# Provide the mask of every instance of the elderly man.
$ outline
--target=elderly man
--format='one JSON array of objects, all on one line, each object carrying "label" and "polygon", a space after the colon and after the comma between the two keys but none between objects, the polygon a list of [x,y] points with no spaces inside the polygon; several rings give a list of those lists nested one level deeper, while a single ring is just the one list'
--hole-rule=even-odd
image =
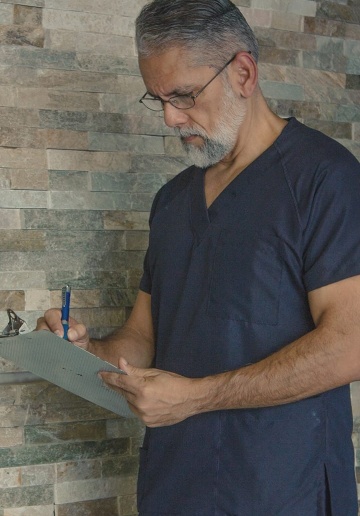
[{"label": "elderly man", "polygon": [[[140,516],[357,516],[349,382],[360,379],[360,166],[353,156],[336,142],[293,119],[281,119],[269,109],[258,85],[257,40],[237,7],[228,0],[155,0],[143,8],[137,20],[137,40],[140,68],[147,91],[140,101],[151,110],[163,110],[165,123],[176,131],[194,164],[159,190],[150,217],[150,241],[139,292],[132,314],[123,328],[102,341],[91,341],[84,326],[73,320],[68,333],[70,341],[120,366],[128,375],[103,373],[103,380],[124,395],[134,413],[148,426],[141,456],[138,490]],[[37,326],[62,333],[58,311],[50,310]]]}]

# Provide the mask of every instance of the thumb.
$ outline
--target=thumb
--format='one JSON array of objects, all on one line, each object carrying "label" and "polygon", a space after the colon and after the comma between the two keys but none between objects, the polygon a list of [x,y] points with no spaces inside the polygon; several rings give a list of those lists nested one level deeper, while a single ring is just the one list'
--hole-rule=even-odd
[{"label": "thumb", "polygon": [[129,364],[125,358],[120,358],[119,361],[119,368],[127,374],[127,375],[132,376],[139,376],[139,369]]}]

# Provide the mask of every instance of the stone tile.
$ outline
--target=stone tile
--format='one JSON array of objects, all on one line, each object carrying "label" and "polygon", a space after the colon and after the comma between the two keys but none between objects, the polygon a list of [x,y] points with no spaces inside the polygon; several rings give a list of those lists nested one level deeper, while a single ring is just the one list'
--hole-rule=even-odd
[{"label": "stone tile", "polygon": [[[86,46],[87,42],[85,42],[82,49],[82,38],[80,36],[77,42],[77,61],[79,69],[101,73],[115,73],[121,75],[127,75],[140,76],[140,74],[137,57],[133,57],[133,50],[129,56],[119,56],[118,45],[111,46],[107,52],[102,54],[97,50],[98,53],[90,54],[86,50]],[[139,104],[139,113],[144,110],[144,107]],[[109,112],[116,112],[114,109]],[[139,100],[137,96],[135,95],[136,99]],[[135,114],[133,110],[131,114]],[[129,94],[128,97],[132,97]],[[133,44],[131,48],[133,49]]]},{"label": "stone tile", "polygon": [[2,168],[31,169],[43,169],[47,168],[46,158],[46,154],[44,150],[36,149],[28,149],[16,148],[12,149],[4,148],[0,148],[0,160]]},{"label": "stone tile", "polygon": [[311,127],[320,131],[334,139],[352,139],[352,124],[348,123],[344,123],[334,122],[319,120],[310,120],[305,123]]},{"label": "stone tile", "polygon": [[5,509],[9,508],[22,507],[36,505],[48,505],[53,503],[53,486],[30,486],[28,487],[23,487],[6,489],[0,490],[0,506]]},{"label": "stone tile", "polygon": [[11,271],[11,270],[4,272],[3,269],[0,273],[0,284],[3,290],[8,290],[12,289],[15,290],[38,289],[45,289],[45,272],[41,271]]},{"label": "stone tile", "polygon": [[113,308],[109,307],[100,308],[95,311],[90,309],[76,309],[72,310],[72,314],[75,319],[80,321],[88,327],[105,326],[116,327],[120,327],[124,322],[124,312],[117,307]]},{"label": "stone tile", "polygon": [[49,173],[49,189],[52,191],[69,191],[90,190],[90,178],[88,172],[80,171],[76,171],[51,170]]},{"label": "stone tile", "polygon": [[12,23],[13,19],[13,8],[11,5],[5,4],[1,3],[3,4],[0,4],[0,24],[3,25],[8,25]]},{"label": "stone tile", "polygon": [[299,85],[293,84],[285,84],[281,82],[269,81],[261,81],[261,88],[265,97],[270,98],[274,98],[290,100],[295,100],[300,101],[305,100],[305,96],[303,87]]},{"label": "stone tile", "polygon": [[164,154],[163,138],[154,136],[130,135],[124,134],[102,133],[95,133],[89,132],[89,149],[97,151],[108,151],[135,152],[139,149],[141,149],[143,153],[153,155],[160,155]]},{"label": "stone tile", "polygon": [[301,61],[301,52],[298,50],[291,50],[274,48],[270,47],[261,47],[260,48],[260,62],[267,62],[273,64],[277,64],[285,66],[289,66],[300,67]]},{"label": "stone tile", "polygon": [[353,8],[347,5],[341,4],[337,2],[333,1],[319,1],[318,4],[317,13],[317,17],[321,18],[325,18],[349,23],[359,23],[359,13]]},{"label": "stone tile", "polygon": [[18,446],[23,444],[23,432],[22,428],[0,428],[0,448],[9,448]]},{"label": "stone tile", "polygon": [[[46,0],[46,7],[49,9],[58,9],[66,11],[71,11],[73,10],[83,12],[104,14],[131,17],[135,17],[139,13],[141,8],[147,3],[147,0],[123,0],[119,3],[107,0]],[[239,6],[239,2],[236,2]]]},{"label": "stone tile", "polygon": [[124,276],[124,271],[109,271],[89,269],[89,268],[74,272],[74,270],[66,270],[64,265],[64,270],[53,270],[46,273],[48,287],[52,289],[59,289],[71,279],[72,288],[81,289],[115,288],[121,288],[122,284],[126,283],[127,279]]},{"label": "stone tile", "polygon": [[91,479],[100,478],[102,474],[102,459],[95,460],[87,460],[72,462],[62,462],[56,465],[57,483],[70,482],[74,481]]},{"label": "stone tile", "polygon": [[347,76],[346,74],[346,89],[353,90],[360,90],[360,75],[352,75],[348,74]]},{"label": "stone tile", "polygon": [[[76,43],[76,48],[78,60],[81,69],[88,69],[83,66],[86,61],[86,53],[90,52],[95,55],[103,55],[106,60],[110,56],[118,56],[131,57],[135,58],[135,50],[134,39],[128,35],[116,35],[113,33],[101,33],[81,32],[77,31],[78,37]],[[115,73],[109,69],[110,73]],[[84,54],[81,56],[82,51]]]},{"label": "stone tile", "polygon": [[137,476],[139,468],[139,458],[134,456],[129,457],[125,457],[119,458],[114,457],[110,458],[107,458],[102,461],[102,473],[103,477],[116,477]]},{"label": "stone tile", "polygon": [[78,209],[87,210],[104,210],[108,209],[119,210],[131,210],[133,207],[131,196],[127,193],[117,192],[88,192],[82,191],[74,192],[72,191],[66,192],[55,191],[50,193],[50,208],[56,210],[74,210]]},{"label": "stone tile", "polygon": [[51,307],[50,302],[50,292],[47,290],[30,290],[25,292],[25,304],[26,310],[41,310],[45,311]]},{"label": "stone tile", "polygon": [[[72,461],[87,460],[114,455],[128,455],[129,444],[127,439],[98,442],[85,442],[79,443],[69,442],[62,444],[58,444],[23,446],[17,449],[15,454],[14,449],[0,449],[0,465],[5,468],[19,466],[27,466],[41,464],[48,464]],[[15,506],[21,506],[26,504],[20,501]],[[66,482],[58,486],[65,486],[70,484]],[[31,505],[30,500],[27,498],[26,503]],[[1,490],[0,492],[0,504],[1,502]],[[40,503],[40,499],[34,501]]]},{"label": "stone tile", "polygon": [[75,52],[62,52],[39,48],[33,48],[30,46],[22,46],[10,45],[6,46],[0,47],[0,60],[2,64],[24,67],[28,66],[29,67],[42,69],[51,68],[55,68],[59,70],[72,70],[76,69]]},{"label": "stone tile", "polygon": [[136,490],[136,477],[123,477],[121,478],[111,478],[92,480],[85,480],[68,483],[66,482],[55,485],[55,504],[62,504],[90,500],[95,500],[106,499],[112,497],[120,496],[126,494],[134,494]]},{"label": "stone tile", "polygon": [[[48,197],[47,192],[32,191],[18,190],[7,190],[3,191],[0,191],[0,206],[3,208],[46,208],[48,203]],[[1,148],[0,150],[0,157],[1,155]]]},{"label": "stone tile", "polygon": [[20,486],[21,482],[21,472],[20,468],[4,468],[0,469],[0,489],[16,487]]},{"label": "stone tile", "polygon": [[37,7],[22,5],[14,5],[14,18],[13,20],[15,24],[24,25],[37,26],[41,27],[42,21],[42,9]]},{"label": "stone tile", "polygon": [[[73,210],[65,211],[61,209],[57,210],[29,209],[22,209],[23,223],[25,229],[51,229],[61,231],[72,227],[73,231],[78,230],[87,230],[89,227],[93,230],[99,230],[103,229],[103,216],[101,212],[88,210],[89,211],[77,210]],[[0,210],[0,228],[2,223],[14,224],[14,228],[20,226],[20,218],[18,210]],[[10,219],[12,212],[14,211],[14,217]]]},{"label": "stone tile", "polygon": [[132,288],[125,289],[114,288],[110,289],[104,289],[101,291],[100,306],[103,307],[126,307],[134,305],[137,293],[137,289],[130,289]]},{"label": "stone tile", "polygon": [[287,30],[281,30],[265,28],[257,28],[255,32],[260,46],[266,46],[287,49],[291,49],[316,50],[316,36],[302,33],[298,33]]},{"label": "stone tile", "polygon": [[1,250],[2,252],[7,251],[20,251],[27,252],[43,250],[45,249],[45,233],[41,231],[13,230],[0,230]]},{"label": "stone tile", "polygon": [[248,23],[252,28],[259,27],[270,27],[271,25],[272,14],[271,11],[263,9],[257,9],[242,7],[240,10],[246,19]]},{"label": "stone tile", "polygon": [[[3,107],[15,107],[15,92],[13,87],[3,86],[0,90],[0,106]],[[1,28],[0,26],[0,30],[1,32]]]},{"label": "stone tile", "polygon": [[[76,290],[72,289],[71,300],[71,308],[95,308],[99,307],[100,299],[100,290]],[[50,291],[50,306],[61,306],[61,291]]]},{"label": "stone tile", "polygon": [[106,429],[108,438],[133,437],[143,437],[145,429],[144,425],[137,419],[126,419],[122,418],[120,419],[115,419],[106,421]]},{"label": "stone tile", "polygon": [[38,27],[15,25],[7,25],[3,26],[0,26],[0,43],[4,45],[29,46],[29,47],[44,48],[44,31],[42,27]]},{"label": "stone tile", "polygon": [[280,30],[284,30],[298,32],[302,32],[303,28],[303,17],[299,15],[288,12],[283,12],[273,11],[272,16],[271,27]]},{"label": "stone tile", "polygon": [[103,254],[121,251],[124,247],[124,234],[118,231],[106,231],[100,232],[94,231],[74,232],[70,230],[65,232],[53,231],[48,231],[47,234],[46,245],[48,250],[55,251],[66,251],[71,248],[74,242],[76,242],[76,247],[78,252],[88,252],[101,250]]},{"label": "stone tile", "polygon": [[[66,91],[76,92],[99,92],[116,93],[121,94],[135,82],[128,79],[124,81],[118,79],[120,78],[113,74],[99,74],[95,72],[58,70],[54,69],[44,69],[40,76],[32,77],[29,73],[28,83],[28,87],[34,86],[35,87],[47,88]],[[14,73],[5,76],[6,81],[14,80]],[[136,79],[140,85],[141,78]]]},{"label": "stone tile", "polygon": [[148,246],[149,236],[148,231],[126,231],[125,242],[126,242],[125,247],[126,250],[146,250]]},{"label": "stone tile", "polygon": [[50,149],[48,152],[48,162],[50,170],[75,170],[98,171],[120,171],[127,172],[130,166],[130,157],[128,154],[121,152],[94,152],[63,150],[56,150]]},{"label": "stone tile", "polygon": [[119,516],[118,507],[118,502],[116,497],[106,499],[76,502],[70,503],[57,505],[57,516]]},{"label": "stone tile", "polygon": [[55,9],[45,9],[43,15],[43,27],[47,29],[68,30],[79,32],[87,32],[92,33],[97,32],[101,34],[111,34],[132,37],[134,33],[134,19],[132,18],[113,14],[91,13],[71,11],[62,11],[57,8]]},{"label": "stone tile", "polygon": [[141,193],[156,193],[166,182],[166,178],[160,174],[154,174],[149,172],[145,173],[131,173],[121,174],[117,172],[111,173],[99,173],[91,172],[91,191],[118,191],[124,193],[138,192]]},{"label": "stone tile", "polygon": [[[267,0],[265,8],[276,12],[280,11],[303,16],[316,16],[317,1],[299,0],[294,0],[290,2],[287,0]],[[252,0],[251,4],[253,8],[264,8],[265,3],[264,0]]]},{"label": "stone tile", "polygon": [[124,496],[120,497],[119,501],[120,513],[121,516],[131,516],[136,515],[138,514],[137,509],[137,499],[136,495],[126,495],[128,496]]},{"label": "stone tile", "polygon": [[51,505],[33,506],[22,507],[14,508],[10,508],[4,509],[4,513],[3,516],[54,516],[54,506],[52,503]]},{"label": "stone tile", "polygon": [[5,310],[9,307],[15,311],[21,310],[25,310],[25,291],[20,291],[10,290],[8,291],[4,290],[0,290],[0,310]]},{"label": "stone tile", "polygon": [[39,191],[44,190],[48,190],[49,186],[49,178],[47,170],[37,169],[10,169],[11,184],[11,188],[17,190],[35,190]]},{"label": "stone tile", "polygon": [[149,230],[149,212],[118,211],[105,211],[103,217],[104,215],[104,230]]},{"label": "stone tile", "polygon": [[[180,156],[178,157],[167,156],[163,155],[159,156],[154,155],[150,156],[144,155],[138,155],[136,154],[132,156],[131,166],[129,172],[134,173],[143,174],[147,173],[156,174],[162,174],[164,178],[169,174],[177,174],[183,170],[188,166],[185,159]],[[165,138],[165,147],[167,153],[171,147],[167,143],[173,140],[181,146],[178,138]],[[185,154],[181,147],[180,154]],[[175,152],[177,154],[177,148]]]},{"label": "stone tile", "polygon": [[54,484],[56,479],[55,472],[55,464],[45,464],[47,465],[39,464],[40,465],[36,465],[26,466],[21,467],[21,482],[22,486],[39,486],[43,485]]},{"label": "stone tile", "polygon": [[21,109],[16,107],[12,108],[6,107],[0,107],[0,121],[1,127],[5,127],[12,128],[10,127],[18,128],[29,127],[31,128],[39,126],[39,115],[36,110],[26,109]]},{"label": "stone tile", "polygon": [[341,38],[345,37],[346,31],[346,26],[344,23],[330,20],[323,18],[305,17],[304,22],[304,32],[307,34],[315,34],[319,35],[332,37]]},{"label": "stone tile", "polygon": [[45,88],[40,88],[30,87],[28,88],[17,88],[15,99],[17,107],[22,108],[48,110],[90,111],[88,112],[99,110],[99,94],[90,92],[68,92],[52,90]]},{"label": "stone tile", "polygon": [[46,142],[47,148],[56,149],[61,149],[88,150],[88,141],[87,132],[74,131],[62,130],[55,130],[49,129],[45,131],[46,135]]}]

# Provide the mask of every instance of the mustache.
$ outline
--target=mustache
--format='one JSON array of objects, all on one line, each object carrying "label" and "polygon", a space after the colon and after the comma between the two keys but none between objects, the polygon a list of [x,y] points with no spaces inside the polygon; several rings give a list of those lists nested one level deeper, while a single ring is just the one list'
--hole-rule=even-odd
[{"label": "mustache", "polygon": [[182,139],[183,139],[190,136],[199,136],[205,139],[209,139],[206,133],[202,131],[194,129],[188,128],[175,128],[175,131],[177,135],[178,136]]}]

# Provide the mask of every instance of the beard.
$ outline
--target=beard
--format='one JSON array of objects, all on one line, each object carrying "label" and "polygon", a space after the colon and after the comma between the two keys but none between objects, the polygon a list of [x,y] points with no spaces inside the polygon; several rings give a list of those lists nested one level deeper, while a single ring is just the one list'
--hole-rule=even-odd
[{"label": "beard", "polygon": [[[180,137],[182,145],[193,164],[201,168],[206,168],[219,162],[225,158],[234,148],[237,141],[239,129],[243,122],[246,114],[246,110],[244,106],[235,95],[231,87],[227,81],[224,81],[224,95],[221,107],[222,114],[210,136],[203,128],[174,128]],[[185,141],[185,138],[191,136],[200,136],[204,143],[199,147]]]}]

